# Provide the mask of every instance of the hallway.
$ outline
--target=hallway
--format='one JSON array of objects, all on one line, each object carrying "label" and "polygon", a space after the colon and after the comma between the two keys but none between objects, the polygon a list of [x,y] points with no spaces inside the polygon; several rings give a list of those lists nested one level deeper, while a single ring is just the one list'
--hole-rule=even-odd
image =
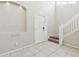
[{"label": "hallway", "polygon": [[5,55],[2,55],[2,57],[78,57],[79,55],[79,51],[76,49],[69,47],[65,46],[59,47],[58,44],[53,43],[49,41],[44,41],[46,42],[42,42],[38,44],[32,45],[33,46],[23,48],[13,52],[9,53]]}]

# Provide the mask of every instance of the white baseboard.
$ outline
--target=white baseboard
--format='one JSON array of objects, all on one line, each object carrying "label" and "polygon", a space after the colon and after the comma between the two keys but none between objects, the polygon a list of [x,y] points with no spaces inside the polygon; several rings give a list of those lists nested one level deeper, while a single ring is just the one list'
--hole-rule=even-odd
[{"label": "white baseboard", "polygon": [[1,56],[14,52],[18,50],[23,49],[27,47],[33,46],[34,44],[34,43],[23,47],[12,50],[1,54],[0,55]]},{"label": "white baseboard", "polygon": [[[42,42],[38,42],[40,43],[34,43],[23,47],[12,50],[1,54],[0,55],[1,56],[14,52],[18,50],[22,49],[33,46],[34,45],[36,45],[42,43]],[[46,41],[42,41],[44,42]]]},{"label": "white baseboard", "polygon": [[79,47],[77,46],[72,45],[67,43],[64,43],[64,45],[74,48],[79,49]]}]

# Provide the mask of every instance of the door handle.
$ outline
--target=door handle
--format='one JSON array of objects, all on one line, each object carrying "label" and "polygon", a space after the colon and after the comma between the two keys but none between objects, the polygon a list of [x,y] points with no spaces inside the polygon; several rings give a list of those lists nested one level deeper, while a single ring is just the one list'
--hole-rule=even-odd
[{"label": "door handle", "polygon": [[45,27],[43,25],[43,30],[45,30]]}]

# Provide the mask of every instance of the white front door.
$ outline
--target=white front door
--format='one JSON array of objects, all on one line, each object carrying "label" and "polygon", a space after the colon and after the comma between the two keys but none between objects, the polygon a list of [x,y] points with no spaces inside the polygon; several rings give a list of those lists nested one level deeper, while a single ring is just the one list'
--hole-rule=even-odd
[{"label": "white front door", "polygon": [[45,17],[41,16],[35,16],[35,43],[37,43],[42,42],[47,40],[47,33],[46,22]]}]

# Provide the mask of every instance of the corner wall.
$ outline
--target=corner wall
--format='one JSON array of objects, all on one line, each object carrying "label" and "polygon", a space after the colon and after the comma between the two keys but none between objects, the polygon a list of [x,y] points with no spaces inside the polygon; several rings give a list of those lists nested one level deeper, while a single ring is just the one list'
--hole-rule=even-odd
[{"label": "corner wall", "polygon": [[76,3],[78,4],[59,4],[57,5],[56,3],[56,10],[55,23],[55,33],[58,34],[59,32],[59,27],[60,25],[65,23],[71,19],[72,17],[78,13],[79,13],[79,2]]}]

